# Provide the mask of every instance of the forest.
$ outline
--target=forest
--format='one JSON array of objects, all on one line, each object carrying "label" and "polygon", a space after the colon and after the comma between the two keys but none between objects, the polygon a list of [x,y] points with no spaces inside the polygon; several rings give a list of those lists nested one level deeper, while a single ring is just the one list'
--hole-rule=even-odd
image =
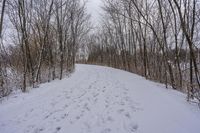
[{"label": "forest", "polygon": [[200,40],[199,34],[200,22],[200,4],[198,0],[123,0],[105,0],[103,8],[104,12],[105,12],[99,29],[97,33],[92,35],[90,39],[90,44],[88,48],[89,54],[87,63],[106,65],[112,67],[121,69],[141,75],[148,79],[165,84],[166,88],[171,88],[188,94],[188,100],[196,98],[200,101],[200,56],[199,46]]},{"label": "forest", "polygon": [[61,80],[64,76],[68,75],[74,71],[75,59],[78,48],[80,43],[84,42],[85,39],[90,29],[89,15],[86,12],[85,4],[79,0],[32,0],[2,0],[1,27],[1,40],[3,40],[3,21],[9,21],[12,26],[11,32],[14,32],[9,39],[13,42],[6,43],[12,45],[5,45],[6,41],[1,41],[1,45],[0,50],[1,50],[0,63],[0,97],[5,96],[11,93],[12,90],[16,88],[26,92],[28,88],[33,87],[33,88],[37,87],[41,83],[49,82],[57,78]]},{"label": "forest", "polygon": [[[62,79],[75,71],[75,64],[80,63],[104,65],[120,69],[140,75],[150,80],[165,84],[166,88],[171,88],[186,93],[188,101],[195,99],[200,103],[200,52],[199,48],[200,38],[199,34],[200,24],[200,4],[198,0],[103,0],[102,10],[103,10],[101,21],[96,27],[91,24],[91,16],[87,11],[86,7],[87,1],[78,0],[1,0],[0,33],[1,40],[0,47],[0,98],[8,95],[15,90],[27,91],[31,88],[36,88],[42,83],[49,82],[56,79]],[[11,26],[12,30],[7,30],[10,34],[9,38],[10,42],[5,41],[7,37],[5,33],[8,22]]]}]

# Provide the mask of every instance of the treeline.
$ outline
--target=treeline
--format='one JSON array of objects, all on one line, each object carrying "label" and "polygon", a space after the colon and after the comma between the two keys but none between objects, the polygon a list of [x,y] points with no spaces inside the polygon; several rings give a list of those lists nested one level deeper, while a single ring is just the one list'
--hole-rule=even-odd
[{"label": "treeline", "polygon": [[66,75],[74,71],[76,54],[78,50],[79,45],[87,35],[90,29],[90,24],[89,20],[90,16],[86,12],[86,6],[84,2],[80,0],[3,0],[1,4],[1,20],[0,31],[2,31],[2,25],[10,22],[13,28],[7,32],[9,32],[11,42],[6,42],[2,40],[6,37],[1,34],[0,61],[0,98],[9,94],[13,88],[21,88],[23,92],[26,92],[28,87],[37,87],[40,83],[49,82],[57,78],[62,79]]},{"label": "treeline", "polygon": [[200,40],[199,34],[200,22],[200,3],[196,0],[104,0],[104,15],[102,23],[97,34],[90,37],[90,42],[88,48],[89,52],[88,63],[100,64],[122,69],[139,74],[149,79],[163,83],[168,87],[170,86],[175,89],[188,93],[188,99],[196,99],[200,101],[200,51],[198,47]]}]

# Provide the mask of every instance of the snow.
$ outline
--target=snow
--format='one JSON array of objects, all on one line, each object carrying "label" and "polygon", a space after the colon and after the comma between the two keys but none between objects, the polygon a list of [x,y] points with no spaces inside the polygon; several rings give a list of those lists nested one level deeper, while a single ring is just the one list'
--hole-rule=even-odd
[{"label": "snow", "polygon": [[58,80],[48,83],[42,85],[38,88],[24,94],[23,93],[19,93],[12,96],[0,103],[0,133],[200,133],[200,109],[195,105],[186,102],[186,95],[170,89],[165,89],[163,85],[146,80],[142,77],[123,71],[111,68],[92,65],[76,65],[76,71],[71,76],[60,81]]}]

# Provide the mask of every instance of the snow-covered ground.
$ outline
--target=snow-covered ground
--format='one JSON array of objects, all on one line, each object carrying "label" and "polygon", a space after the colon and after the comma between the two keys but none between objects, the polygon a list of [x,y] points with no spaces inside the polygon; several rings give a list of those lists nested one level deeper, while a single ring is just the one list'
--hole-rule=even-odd
[{"label": "snow-covered ground", "polygon": [[76,65],[76,72],[72,74],[72,76],[61,81],[55,81],[41,85],[41,87],[33,90],[25,94],[16,94],[3,101],[0,105],[0,133],[200,133],[200,109],[195,105],[186,102],[185,95],[181,93],[168,89],[165,89],[164,86],[147,80],[134,74],[110,68],[90,65]]}]

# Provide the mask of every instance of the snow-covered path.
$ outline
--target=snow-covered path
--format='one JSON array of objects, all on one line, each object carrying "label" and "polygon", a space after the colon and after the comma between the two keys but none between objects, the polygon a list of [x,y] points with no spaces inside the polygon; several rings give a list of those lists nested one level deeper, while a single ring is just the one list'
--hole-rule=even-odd
[{"label": "snow-covered path", "polygon": [[141,77],[127,72],[110,68],[90,65],[77,65],[76,72],[72,76],[61,81],[56,81],[44,84],[39,88],[35,89],[28,93],[24,94],[19,94],[12,96],[7,100],[0,104],[0,133],[200,133],[200,111],[197,107],[186,102],[185,95],[175,91],[165,89],[162,85],[148,81]]}]

